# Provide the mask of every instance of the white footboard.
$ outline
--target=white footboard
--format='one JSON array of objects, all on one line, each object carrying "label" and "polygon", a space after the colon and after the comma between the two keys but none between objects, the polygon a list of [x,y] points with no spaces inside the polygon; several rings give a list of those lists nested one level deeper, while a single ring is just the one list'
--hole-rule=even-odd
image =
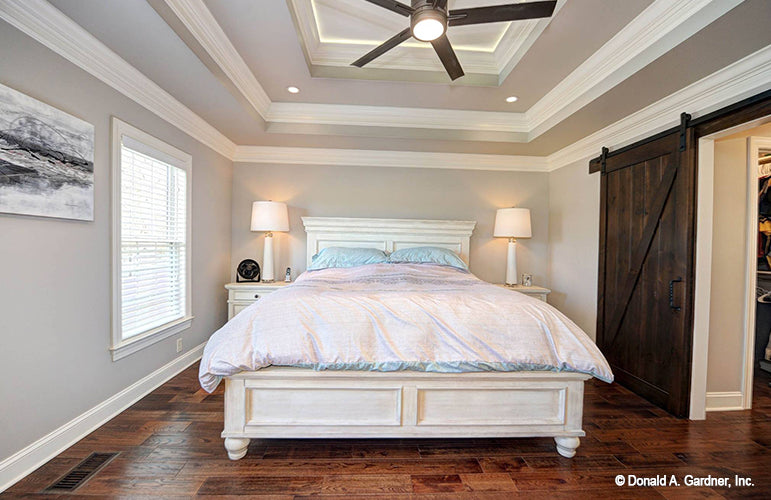
[{"label": "white footboard", "polygon": [[573,457],[582,435],[583,383],[590,376],[574,373],[531,372],[498,372],[447,374],[414,372],[313,371],[295,368],[272,367],[254,372],[244,372],[226,379],[225,406],[225,427],[222,434],[230,458],[236,460],[245,455],[250,438],[342,438],[521,437],[554,436],[557,443],[557,450],[562,456]]}]

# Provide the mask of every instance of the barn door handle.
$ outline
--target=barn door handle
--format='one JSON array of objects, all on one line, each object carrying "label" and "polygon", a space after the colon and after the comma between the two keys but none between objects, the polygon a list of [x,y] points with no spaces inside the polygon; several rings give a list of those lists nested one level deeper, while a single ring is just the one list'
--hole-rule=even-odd
[{"label": "barn door handle", "polygon": [[676,311],[680,311],[682,307],[675,306],[674,301],[674,283],[678,283],[683,281],[681,277],[669,281],[669,307]]}]

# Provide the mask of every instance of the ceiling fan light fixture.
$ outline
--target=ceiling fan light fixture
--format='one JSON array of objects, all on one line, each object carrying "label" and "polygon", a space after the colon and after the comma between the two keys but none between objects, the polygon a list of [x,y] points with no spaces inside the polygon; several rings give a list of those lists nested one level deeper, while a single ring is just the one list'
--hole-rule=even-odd
[{"label": "ceiling fan light fixture", "polygon": [[429,42],[438,38],[444,34],[445,29],[441,22],[435,19],[428,18],[417,22],[413,27],[413,36],[420,41]]},{"label": "ceiling fan light fixture", "polygon": [[[411,38],[430,43],[452,81],[464,76],[464,72],[458,59],[446,34],[449,25],[455,26],[483,24],[545,18],[551,17],[559,0],[541,0],[526,2],[519,0],[515,3],[448,10],[448,0],[410,0],[410,6],[398,0],[363,0],[369,3],[376,5],[399,15],[410,18],[410,26],[405,28],[355,61],[351,65],[360,68],[405,42]],[[513,96],[506,100],[514,102]]]},{"label": "ceiling fan light fixture", "polygon": [[412,16],[411,22],[412,34],[415,38],[421,41],[428,42],[435,40],[445,34],[447,26],[447,22],[446,15],[441,11],[429,8],[424,8],[415,12]]}]

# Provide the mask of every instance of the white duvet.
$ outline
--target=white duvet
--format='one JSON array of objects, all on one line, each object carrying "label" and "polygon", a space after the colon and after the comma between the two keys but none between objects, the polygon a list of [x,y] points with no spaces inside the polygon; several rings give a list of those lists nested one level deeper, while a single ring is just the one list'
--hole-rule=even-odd
[{"label": "white duvet", "polygon": [[214,390],[222,378],[246,370],[256,370],[273,365],[303,367],[315,369],[394,371],[407,370],[442,372],[546,370],[583,372],[610,383],[613,376],[608,364],[596,346],[580,328],[553,307],[532,297],[483,282],[471,274],[451,267],[423,264],[374,264],[344,269],[327,269],[303,273],[295,283],[265,296],[241,312],[212,336],[206,346],[200,366],[199,376],[202,387],[209,392]]}]

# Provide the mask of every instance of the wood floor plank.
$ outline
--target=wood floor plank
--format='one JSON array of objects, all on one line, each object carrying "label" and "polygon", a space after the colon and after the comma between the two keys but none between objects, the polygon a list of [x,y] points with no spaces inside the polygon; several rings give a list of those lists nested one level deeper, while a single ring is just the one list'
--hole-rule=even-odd
[{"label": "wood floor plank", "polygon": [[224,477],[217,476],[206,478],[198,491],[201,495],[218,495],[236,492],[242,495],[290,494],[316,494],[322,492],[323,476],[291,476],[257,477],[239,475]]},{"label": "wood floor plank", "polygon": [[460,476],[456,474],[451,474],[447,475],[412,475],[412,488],[414,493],[428,493],[451,492],[458,492],[471,491],[471,488],[462,481]]},{"label": "wood floor plank", "polygon": [[506,473],[485,473],[481,474],[459,474],[461,481],[472,491],[483,491],[508,492],[517,491],[516,486],[510,474]]},{"label": "wood floor plank", "polygon": [[528,465],[522,457],[484,457],[479,459],[479,462],[482,468],[485,473],[503,473],[516,472],[529,467]]},{"label": "wood floor plank", "polygon": [[[586,384],[584,427],[587,433],[573,460],[558,455],[552,438],[460,439],[380,439],[352,440],[252,439],[246,457],[236,462],[228,460],[221,440],[223,393],[221,385],[212,396],[200,390],[197,380],[197,366],[192,366],[7,490],[0,498],[86,499],[111,498],[252,498],[266,500],[358,498],[400,500],[596,499],[669,498],[771,498],[771,376],[763,373],[756,378],[754,410],[708,414],[707,421],[678,420],[619,386],[592,380]],[[651,477],[664,474],[723,477],[752,477],[753,487],[620,487],[614,482],[618,474]],[[119,452],[119,456],[74,493],[62,495],[42,493],[45,488],[92,452]]]},{"label": "wood floor plank", "polygon": [[169,478],[159,479],[137,478],[115,478],[98,474],[77,490],[77,495],[117,495],[136,496],[147,495],[159,497],[172,496],[194,496],[204,480],[197,478]]},{"label": "wood floor plank", "polygon": [[411,476],[407,474],[386,474],[382,475],[367,474],[355,475],[334,475],[324,476],[321,487],[321,495],[340,494],[352,496],[376,494],[397,494],[410,493],[412,490],[412,483]]}]

